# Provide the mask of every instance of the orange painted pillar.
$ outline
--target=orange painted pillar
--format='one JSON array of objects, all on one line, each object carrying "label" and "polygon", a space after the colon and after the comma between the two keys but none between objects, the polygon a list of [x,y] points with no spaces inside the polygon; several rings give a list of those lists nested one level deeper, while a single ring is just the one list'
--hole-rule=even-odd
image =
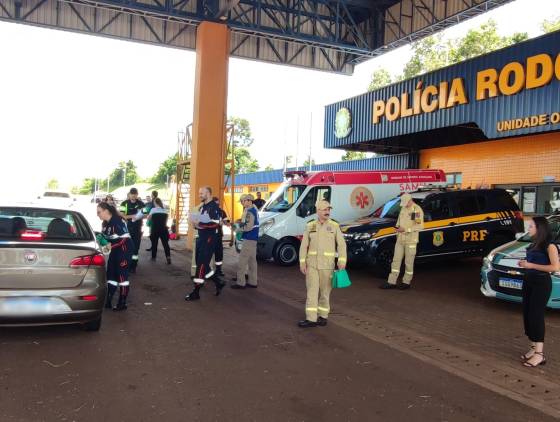
[{"label": "orange painted pillar", "polygon": [[[228,69],[230,42],[230,32],[226,25],[209,22],[202,22],[197,29],[194,105],[192,136],[191,174],[190,183],[190,210],[199,203],[198,192],[200,187],[211,186],[214,196],[219,196],[224,184],[224,170],[227,112]],[[186,246],[190,247],[193,243],[193,230],[189,230]]]}]

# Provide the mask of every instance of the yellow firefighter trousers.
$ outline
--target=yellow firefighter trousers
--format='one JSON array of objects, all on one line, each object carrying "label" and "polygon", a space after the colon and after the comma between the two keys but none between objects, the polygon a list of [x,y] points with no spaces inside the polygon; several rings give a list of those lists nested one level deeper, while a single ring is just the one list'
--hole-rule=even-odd
[{"label": "yellow firefighter trousers", "polygon": [[327,319],[330,311],[330,295],[332,288],[332,280],[333,270],[328,269],[324,270],[318,269],[308,266],[307,268],[306,283],[307,289],[306,312],[306,319],[310,321],[316,322],[318,316]]},{"label": "yellow firefighter trousers", "polygon": [[403,277],[402,282],[406,284],[410,284],[412,280],[413,276],[414,262],[417,250],[417,243],[407,243],[398,239],[395,246],[394,255],[388,280],[388,284],[396,284],[398,278],[400,273],[401,265],[404,256],[405,264],[405,273]]}]

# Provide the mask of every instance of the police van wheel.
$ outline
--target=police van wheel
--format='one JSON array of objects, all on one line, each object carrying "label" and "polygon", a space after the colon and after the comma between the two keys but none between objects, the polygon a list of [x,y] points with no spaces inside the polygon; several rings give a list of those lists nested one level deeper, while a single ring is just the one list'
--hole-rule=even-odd
[{"label": "police van wheel", "polygon": [[298,259],[298,253],[297,246],[294,242],[286,241],[279,244],[276,249],[274,255],[274,261],[278,264],[282,266],[291,266],[295,264]]},{"label": "police van wheel", "polygon": [[377,274],[382,277],[387,277],[391,269],[391,265],[393,258],[394,250],[394,246],[390,245],[385,245],[380,248],[377,253],[375,260],[375,269]]}]

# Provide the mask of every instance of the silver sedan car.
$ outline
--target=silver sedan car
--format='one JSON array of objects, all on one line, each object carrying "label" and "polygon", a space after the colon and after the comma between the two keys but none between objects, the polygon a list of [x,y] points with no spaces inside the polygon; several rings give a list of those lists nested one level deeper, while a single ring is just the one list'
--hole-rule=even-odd
[{"label": "silver sedan car", "polygon": [[100,251],[93,231],[84,217],[74,210],[61,208],[44,208],[33,205],[0,205],[0,325],[7,326],[65,324],[82,324],[85,329],[91,331],[98,331],[101,326],[102,313],[107,291],[105,261],[104,255]]}]

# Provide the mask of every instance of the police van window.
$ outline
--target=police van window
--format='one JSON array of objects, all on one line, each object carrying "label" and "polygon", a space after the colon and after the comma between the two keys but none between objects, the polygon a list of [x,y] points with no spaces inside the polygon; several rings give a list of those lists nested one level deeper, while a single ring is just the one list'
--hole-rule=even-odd
[{"label": "police van window", "polygon": [[310,190],[306,196],[299,205],[296,214],[300,217],[304,218],[316,214],[316,202],[319,200],[326,200],[330,202],[331,191],[331,187],[315,187]]},{"label": "police van window", "polygon": [[425,215],[425,220],[428,221],[441,220],[451,218],[453,217],[453,212],[449,202],[448,197],[438,196],[424,201],[423,208]]},{"label": "police van window", "polygon": [[475,196],[473,192],[461,192],[458,194],[457,203],[459,211],[461,216],[470,215],[475,215],[479,213],[480,209],[477,201]]},{"label": "police van window", "polygon": [[482,192],[477,192],[479,193],[475,193],[476,200],[480,211],[483,212],[488,209],[488,203],[486,195]]},{"label": "police van window", "polygon": [[516,201],[514,197],[507,191],[502,191],[498,190],[496,194],[492,195],[497,207],[496,211],[511,210],[518,210],[518,206]]}]

